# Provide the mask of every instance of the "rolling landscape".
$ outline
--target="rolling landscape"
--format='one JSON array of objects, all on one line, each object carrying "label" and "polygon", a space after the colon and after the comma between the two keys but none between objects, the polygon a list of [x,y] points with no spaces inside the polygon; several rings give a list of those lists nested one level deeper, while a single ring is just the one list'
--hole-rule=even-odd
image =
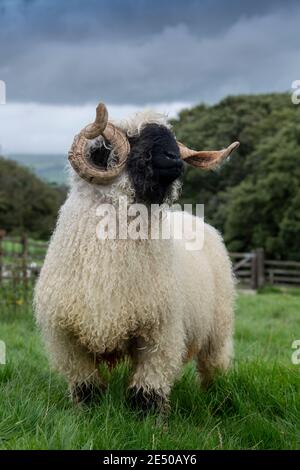
[{"label": "rolling landscape", "polygon": [[29,168],[40,178],[50,183],[64,184],[67,180],[67,174],[66,170],[67,156],[62,154],[10,154],[5,157],[11,160],[13,160],[24,166]]},{"label": "rolling landscape", "polygon": [[[185,203],[201,203],[205,205],[205,219],[223,234],[227,248],[233,252],[246,252],[263,246],[268,259],[299,261],[300,205],[299,189],[300,173],[299,169],[300,149],[299,139],[300,119],[299,108],[293,105],[289,93],[271,93],[267,94],[228,96],[215,105],[200,104],[192,108],[182,110],[177,118],[171,121],[175,134],[179,141],[184,142],[191,148],[204,149],[216,149],[238,140],[241,144],[238,150],[225,165],[212,172],[200,171],[194,168],[187,168],[184,177],[184,186],[180,202]],[[64,201],[67,179],[67,148],[64,154],[10,154],[9,158],[1,161],[1,196],[3,209],[0,213],[0,226],[9,232],[26,230],[30,235],[47,238],[52,231],[59,206]],[[11,188],[18,186],[19,202],[16,201],[16,188],[14,209],[20,216],[11,218]],[[11,163],[15,159],[20,169]],[[31,220],[38,221],[34,228]],[[23,185],[17,184],[22,179]],[[12,183],[12,173],[15,177]]]}]

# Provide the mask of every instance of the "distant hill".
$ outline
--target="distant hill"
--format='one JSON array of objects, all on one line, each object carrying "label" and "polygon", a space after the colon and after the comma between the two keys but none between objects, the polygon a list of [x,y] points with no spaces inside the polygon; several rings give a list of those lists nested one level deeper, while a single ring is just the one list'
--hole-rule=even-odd
[{"label": "distant hill", "polygon": [[60,154],[11,154],[7,156],[8,159],[13,160],[29,168],[40,178],[46,181],[53,183],[62,184],[66,183],[67,179],[66,164],[67,166],[67,159],[66,155]]}]

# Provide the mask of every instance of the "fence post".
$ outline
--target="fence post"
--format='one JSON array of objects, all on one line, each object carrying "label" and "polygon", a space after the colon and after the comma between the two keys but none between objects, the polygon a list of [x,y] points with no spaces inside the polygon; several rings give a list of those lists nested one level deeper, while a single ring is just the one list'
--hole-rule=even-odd
[{"label": "fence post", "polygon": [[3,231],[1,228],[0,233],[0,283],[2,283],[2,277],[3,259],[3,243],[2,243],[6,233],[4,229]]},{"label": "fence post", "polygon": [[265,282],[264,266],[265,262],[264,250],[263,248],[260,248],[256,249],[256,261],[257,283],[257,287],[259,288],[264,286]]},{"label": "fence post", "polygon": [[27,288],[27,279],[28,281],[27,272],[27,266],[28,246],[28,242],[27,235],[23,233],[21,241],[22,245],[22,261],[23,281],[25,288]]},{"label": "fence post", "polygon": [[256,290],[258,286],[257,281],[257,255],[256,251],[252,251],[251,268],[251,289]]}]

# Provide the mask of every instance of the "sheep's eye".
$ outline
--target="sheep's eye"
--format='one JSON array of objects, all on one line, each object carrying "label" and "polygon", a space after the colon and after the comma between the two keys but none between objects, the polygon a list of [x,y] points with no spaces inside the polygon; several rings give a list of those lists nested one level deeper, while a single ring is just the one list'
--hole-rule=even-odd
[{"label": "sheep's eye", "polygon": [[91,149],[90,156],[90,158],[93,164],[98,167],[107,169],[108,168],[111,155],[111,149],[110,149],[103,146]]}]

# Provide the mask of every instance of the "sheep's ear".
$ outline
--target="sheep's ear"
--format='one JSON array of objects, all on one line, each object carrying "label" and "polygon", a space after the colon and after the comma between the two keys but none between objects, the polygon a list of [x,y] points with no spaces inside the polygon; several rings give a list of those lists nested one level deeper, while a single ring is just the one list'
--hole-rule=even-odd
[{"label": "sheep's ear", "polygon": [[216,151],[207,151],[203,150],[201,151],[197,151],[190,149],[181,143],[177,141],[180,151],[180,155],[182,160],[191,165],[198,168],[205,169],[212,169],[218,166],[225,159],[236,149],[241,145],[236,141],[224,149]]}]

